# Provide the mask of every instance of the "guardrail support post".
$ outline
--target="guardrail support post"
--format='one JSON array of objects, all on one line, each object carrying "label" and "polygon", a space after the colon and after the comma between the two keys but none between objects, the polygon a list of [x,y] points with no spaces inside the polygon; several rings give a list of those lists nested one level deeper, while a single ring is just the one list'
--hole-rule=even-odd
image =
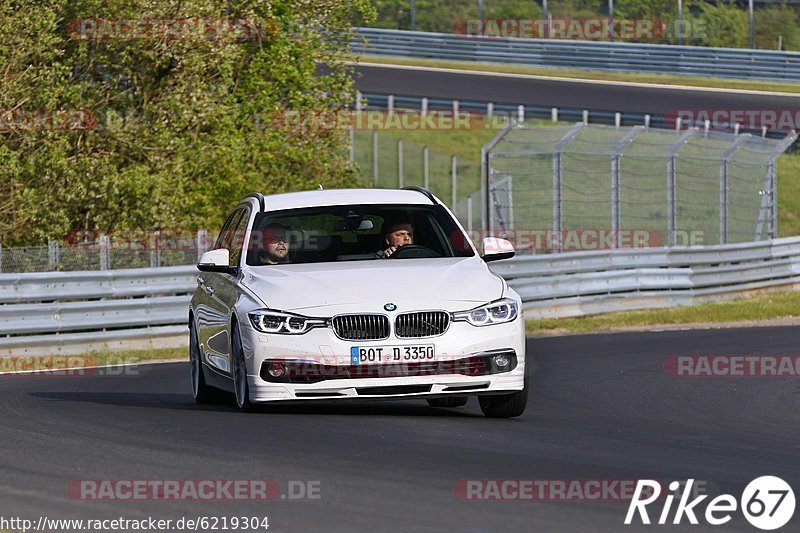
[{"label": "guardrail support post", "polygon": [[427,97],[423,97],[421,101],[421,113],[423,117],[427,116],[428,112],[429,100]]},{"label": "guardrail support post", "polygon": [[358,112],[362,110],[362,93],[359,91],[356,92],[355,105],[355,110]]},{"label": "guardrail support post", "polygon": [[0,242],[0,273],[2,273],[3,272],[2,267],[2,245]]},{"label": "guardrail support post", "polygon": [[452,109],[454,121],[458,116],[459,114],[459,101],[457,100],[453,100],[452,103]]},{"label": "guardrail support post", "polygon": [[644,117],[644,126],[645,128],[649,128],[650,126],[651,118],[650,114],[645,114]]},{"label": "guardrail support post", "polygon": [[552,108],[551,109],[551,121],[554,122],[558,122],[559,112],[558,108],[554,107]]},{"label": "guardrail support post", "polygon": [[587,110],[583,110],[582,115],[582,122],[587,123],[588,125],[589,119],[589,111]]},{"label": "guardrail support post", "polygon": [[388,114],[391,115],[394,113],[394,101],[395,97],[392,93],[391,95],[388,95],[387,102],[387,106]]},{"label": "guardrail support post", "polygon": [[518,122],[524,122],[525,118],[525,109],[524,105],[519,105],[517,109],[517,118]]},{"label": "guardrail support post", "polygon": [[493,119],[494,111],[494,105],[492,102],[488,102],[486,110],[487,122],[488,122],[490,126]]}]

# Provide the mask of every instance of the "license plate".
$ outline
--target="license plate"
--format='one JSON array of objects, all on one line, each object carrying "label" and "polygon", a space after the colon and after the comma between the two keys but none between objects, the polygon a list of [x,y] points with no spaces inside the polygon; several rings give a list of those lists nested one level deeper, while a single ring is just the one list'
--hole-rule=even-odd
[{"label": "license plate", "polygon": [[434,345],[416,345],[412,346],[357,346],[351,347],[351,364],[354,365],[376,363],[396,363],[422,361],[431,361],[435,360],[435,349]]}]

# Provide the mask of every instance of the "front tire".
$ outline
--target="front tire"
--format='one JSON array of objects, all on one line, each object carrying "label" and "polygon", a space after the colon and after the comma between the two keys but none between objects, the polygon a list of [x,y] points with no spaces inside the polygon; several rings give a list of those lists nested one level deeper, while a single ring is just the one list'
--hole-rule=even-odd
[{"label": "front tire", "polygon": [[254,410],[255,405],[250,401],[249,394],[249,386],[247,378],[247,370],[240,336],[238,326],[234,323],[232,329],[232,341],[231,346],[232,370],[236,405],[239,410],[243,412],[250,412]]},{"label": "front tire", "polygon": [[437,398],[433,398],[427,399],[427,403],[432,407],[441,408],[448,408],[461,407],[467,404],[469,397],[467,396],[447,396],[449,397]]},{"label": "front tire", "polygon": [[190,338],[189,353],[191,377],[192,392],[194,400],[198,403],[205,404],[210,403],[213,399],[213,389],[206,384],[202,367],[202,363],[196,329],[192,321],[190,325]]},{"label": "front tire", "polygon": [[527,405],[529,385],[529,380],[527,372],[524,379],[524,385],[522,390],[510,394],[486,396],[479,396],[479,402],[481,410],[486,417],[495,418],[503,418],[516,417],[523,414]]}]

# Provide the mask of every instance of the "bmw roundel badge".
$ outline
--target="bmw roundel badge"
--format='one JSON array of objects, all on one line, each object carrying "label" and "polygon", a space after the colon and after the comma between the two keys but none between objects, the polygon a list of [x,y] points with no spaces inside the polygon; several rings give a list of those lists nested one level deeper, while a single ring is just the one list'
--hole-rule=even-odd
[{"label": "bmw roundel badge", "polygon": [[395,304],[391,303],[388,303],[384,305],[384,309],[387,311],[393,311],[397,309],[397,307]]}]

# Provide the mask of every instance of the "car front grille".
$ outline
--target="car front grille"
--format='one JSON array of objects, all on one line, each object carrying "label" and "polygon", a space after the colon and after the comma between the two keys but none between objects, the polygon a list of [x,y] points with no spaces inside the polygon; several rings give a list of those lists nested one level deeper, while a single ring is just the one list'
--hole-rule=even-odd
[{"label": "car front grille", "polygon": [[341,315],[333,318],[332,323],[335,334],[340,338],[346,340],[381,340],[389,337],[389,319],[384,315]]},{"label": "car front grille", "polygon": [[450,314],[442,311],[427,311],[397,315],[395,322],[395,335],[399,338],[416,338],[436,336],[442,334],[447,330],[450,320]]}]

